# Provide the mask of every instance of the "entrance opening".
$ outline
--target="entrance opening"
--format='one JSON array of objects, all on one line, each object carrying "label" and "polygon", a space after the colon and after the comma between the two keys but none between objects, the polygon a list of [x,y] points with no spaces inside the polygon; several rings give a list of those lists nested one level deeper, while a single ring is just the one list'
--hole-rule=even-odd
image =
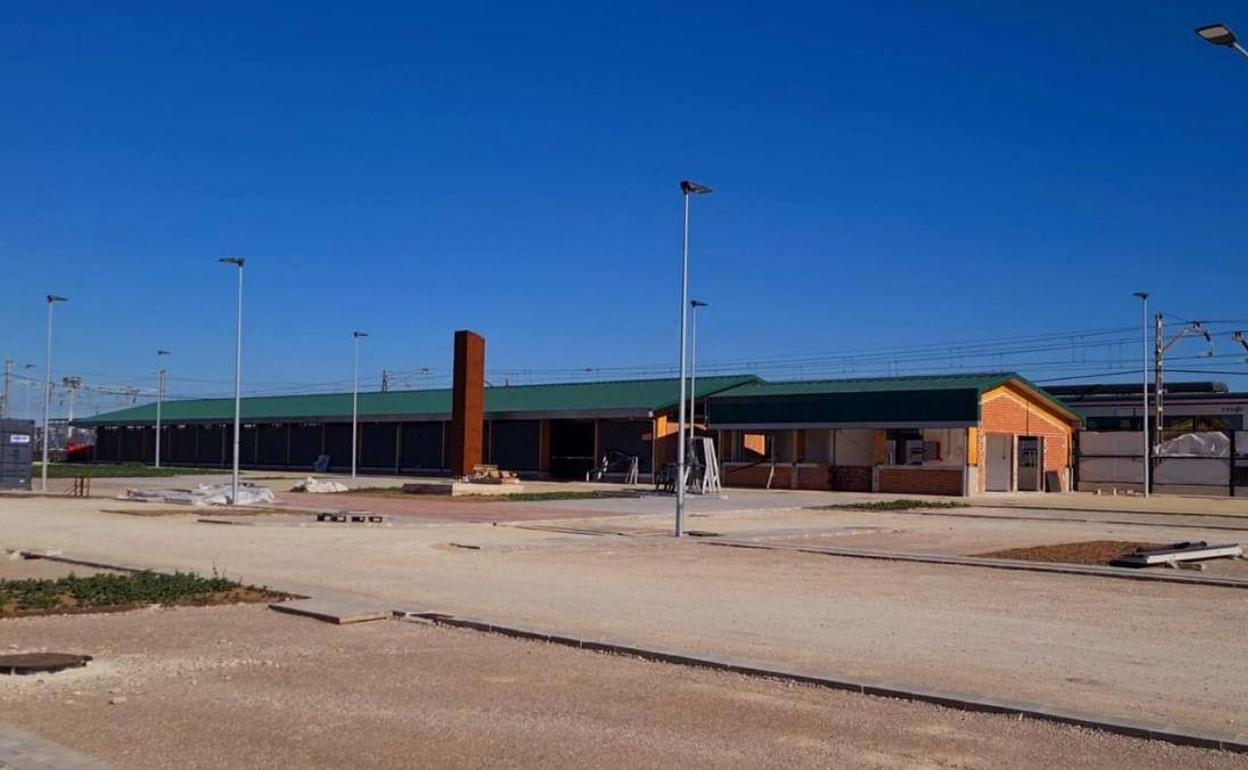
[{"label": "entrance opening", "polygon": [[1019,491],[1043,491],[1043,438],[1034,436],[1018,436],[1018,454],[1017,487]]},{"label": "entrance opening", "polygon": [[1006,434],[987,434],[986,438],[985,457],[985,491],[1008,492],[1012,491],[1011,478],[1013,467],[1013,436]]},{"label": "entrance opening", "polygon": [[552,478],[569,480],[573,479],[584,480],[587,474],[594,466],[594,423],[590,420],[552,420],[550,424],[550,473]]}]

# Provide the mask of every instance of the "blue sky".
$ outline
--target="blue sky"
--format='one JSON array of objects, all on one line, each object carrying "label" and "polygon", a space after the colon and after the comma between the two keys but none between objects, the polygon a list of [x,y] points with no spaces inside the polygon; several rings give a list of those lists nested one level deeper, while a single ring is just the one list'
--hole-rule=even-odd
[{"label": "blue sky", "polygon": [[[39,3],[8,7],[0,26],[0,92],[8,118],[0,124],[0,356],[42,365],[45,292],[72,298],[57,310],[55,376],[78,374],[94,384],[151,386],[154,350],[170,348],[171,390],[184,395],[227,392],[232,367],[233,275],[217,257],[247,257],[245,381],[251,391],[321,387],[350,377],[350,331],[366,329],[361,370],[375,384],[380,369],[431,370],[430,385],[444,381],[456,327],[485,334],[492,378],[520,382],[587,368],[600,377],[621,366],[643,373],[675,363],[681,177],[711,184],[716,193],[694,201],[692,292],[707,301],[698,358],[727,366],[811,356],[811,366],[772,365],[771,376],[1010,365],[1040,379],[1125,371],[1138,359],[1136,289],[1155,292],[1154,307],[1181,318],[1245,319],[1242,244],[1248,189],[1237,177],[1248,161],[1248,62],[1198,41],[1192,27],[1221,19],[1248,34],[1248,9],[1236,3],[544,3]],[[986,338],[1004,340],[992,361],[954,352],[910,364],[852,359],[852,352],[949,345]],[[1062,351],[1024,354],[1017,338],[1051,334]],[[1219,371],[1248,370],[1229,341],[1218,341]],[[1117,329],[1106,337],[1067,338],[1068,333]]]}]

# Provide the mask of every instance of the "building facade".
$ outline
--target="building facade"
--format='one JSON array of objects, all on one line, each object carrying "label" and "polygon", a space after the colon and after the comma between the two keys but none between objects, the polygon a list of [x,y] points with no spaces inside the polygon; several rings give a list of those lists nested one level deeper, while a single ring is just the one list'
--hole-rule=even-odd
[{"label": "building facade", "polygon": [[1023,491],[1070,490],[1073,436],[1081,421],[1073,411],[1024,378],[1012,373],[987,374],[756,383],[739,386],[708,399],[709,427],[718,435],[725,485],[732,486],[952,495]]},{"label": "building facade", "polygon": [[[532,478],[581,479],[605,457],[637,457],[640,475],[647,476],[666,462],[673,446],[678,384],[674,379],[485,387],[484,461]],[[239,461],[244,468],[310,470],[324,455],[332,472],[350,469],[352,424],[352,396],[336,394],[243,398]],[[447,389],[359,394],[358,468],[361,472],[380,474],[446,474],[450,468],[451,391]],[[232,458],[233,399],[169,400],[162,405],[162,465],[227,468]],[[149,404],[78,420],[75,425],[96,429],[95,458],[96,462],[153,462],[155,446],[155,405]],[[753,376],[701,377],[697,382],[699,403],[714,393],[758,380]]]}]

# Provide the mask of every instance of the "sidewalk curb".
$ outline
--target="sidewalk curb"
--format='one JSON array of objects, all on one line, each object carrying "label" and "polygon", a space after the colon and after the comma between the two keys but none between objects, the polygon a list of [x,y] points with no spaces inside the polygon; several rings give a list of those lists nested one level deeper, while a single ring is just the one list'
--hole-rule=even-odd
[{"label": "sidewalk curb", "polygon": [[[690,667],[703,668],[754,677],[792,682],[865,695],[924,703],[965,711],[1007,715],[1088,728],[1129,737],[1160,741],[1173,744],[1248,754],[1248,735],[1197,731],[1180,726],[1120,717],[1109,717],[1048,706],[1028,701],[992,698],[909,686],[894,682],[853,678],[779,667],[769,663],[739,659],[728,656],[699,656],[682,651],[638,646],[605,639],[582,638],[536,628],[503,624],[436,611],[397,608],[391,610],[392,616],[399,621],[437,624],[530,641],[544,642],[574,648]],[[143,568],[57,554],[37,557],[59,562],[138,572]],[[743,545],[707,539],[699,542],[718,546],[775,549],[771,546],[747,543]],[[305,589],[289,591],[292,595],[311,596],[314,592]],[[39,553],[32,548],[19,553]]]},{"label": "sidewalk curb", "polygon": [[958,710],[1020,717],[1092,729],[1114,734],[1187,746],[1248,754],[1248,735],[1201,732],[1174,725],[1120,717],[1115,718],[1052,707],[1027,701],[987,698],[958,693],[911,687],[896,683],[841,677],[775,667],[768,664],[725,657],[697,656],[678,651],[649,648],[603,640],[585,639],[529,628],[491,623],[487,621],[434,612],[395,612],[404,616],[446,626],[505,636],[521,640],[538,641],[591,651],[628,656],[646,660],[803,684],[871,696],[924,703]]},{"label": "sidewalk curb", "polygon": [[771,550],[853,558],[920,563],[949,566],[957,566],[1106,578],[1236,589],[1248,589],[1248,579],[1189,574],[1150,572],[1137,568],[1126,568],[972,557],[953,556],[916,552],[772,544],[722,538],[704,538],[698,540],[699,544],[714,546],[760,550]]}]

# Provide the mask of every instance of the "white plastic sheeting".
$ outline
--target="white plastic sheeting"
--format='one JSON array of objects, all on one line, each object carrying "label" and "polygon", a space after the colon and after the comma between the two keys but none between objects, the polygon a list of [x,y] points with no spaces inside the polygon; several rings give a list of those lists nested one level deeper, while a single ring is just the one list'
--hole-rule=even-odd
[{"label": "white plastic sheeting", "polygon": [[319,480],[312,477],[308,477],[303,480],[292,485],[291,492],[324,493],[334,493],[347,492],[350,488],[345,484],[341,482],[330,480]]},{"label": "white plastic sheeting", "polygon": [[[230,505],[231,484],[200,484],[194,489],[129,489],[119,497],[125,500],[199,506]],[[276,499],[271,489],[263,486],[243,485],[239,487],[237,505],[259,505],[276,503]]]},{"label": "white plastic sheeting", "polygon": [[1230,439],[1222,432],[1194,432],[1181,435],[1175,438],[1162,442],[1157,447],[1156,456],[1163,457],[1229,458],[1230,454]]}]

